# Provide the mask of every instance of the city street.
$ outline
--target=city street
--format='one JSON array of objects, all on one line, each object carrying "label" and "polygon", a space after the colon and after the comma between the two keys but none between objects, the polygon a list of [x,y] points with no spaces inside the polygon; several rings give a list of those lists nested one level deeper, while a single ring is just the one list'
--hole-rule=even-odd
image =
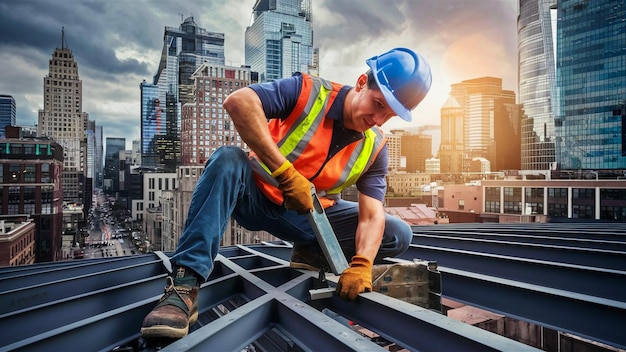
[{"label": "city street", "polygon": [[89,232],[89,236],[85,238],[84,259],[131,255],[138,253],[132,242],[130,235],[120,238],[115,238],[120,236],[118,231],[121,230],[117,223],[108,214],[107,206],[104,206],[105,200],[101,193],[96,193],[92,221]]},{"label": "city street", "polygon": [[93,258],[130,255],[137,253],[130,239],[130,237],[117,239],[111,238],[111,232],[108,225],[102,224],[103,228],[94,229],[89,231],[90,236],[85,239],[84,258],[88,259]]}]

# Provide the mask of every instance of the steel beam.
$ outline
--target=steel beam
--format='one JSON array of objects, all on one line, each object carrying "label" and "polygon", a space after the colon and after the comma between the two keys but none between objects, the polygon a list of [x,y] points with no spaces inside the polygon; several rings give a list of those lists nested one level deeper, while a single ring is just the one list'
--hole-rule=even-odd
[{"label": "steel beam", "polygon": [[424,260],[435,261],[441,266],[465,271],[471,273],[482,274],[540,286],[550,287],[578,293],[626,302],[626,290],[623,284],[619,287],[620,283],[626,283],[626,272],[615,270],[595,268],[586,266],[556,263],[546,260],[534,260],[521,257],[514,257],[439,247],[417,246],[412,245],[400,258],[410,260],[417,258]]},{"label": "steel beam", "polygon": [[564,263],[619,270],[626,270],[626,249],[626,244],[619,245],[608,242],[604,242],[606,249],[599,249],[588,246],[582,247],[580,242],[576,246],[564,245],[555,241],[551,244],[537,243],[521,243],[514,240],[485,239],[479,238],[459,237],[417,234],[413,236],[412,244],[418,245],[496,254],[529,259],[543,260],[548,259],[552,262]]},{"label": "steel beam", "polygon": [[[438,266],[442,276],[444,297],[469,304],[474,306],[557,330],[567,332],[609,345],[620,348],[626,348],[626,335],[623,331],[623,323],[626,316],[626,302],[611,300],[583,294],[504,279]],[[616,282],[613,290],[622,290],[625,281],[621,281],[621,289]],[[587,282],[592,287],[595,282]]]},{"label": "steel beam", "polygon": [[[622,224],[591,224],[477,224],[425,226],[413,231],[425,234],[398,260],[415,258],[436,261],[442,277],[442,295],[457,301],[624,349],[626,335],[619,330],[626,315],[626,271],[621,270],[626,239],[626,227]],[[209,347],[240,349],[251,344],[262,350],[377,350],[380,346],[354,331],[344,323],[347,318],[381,336],[381,340],[412,350],[500,350],[533,350],[527,346],[424,309],[377,293],[364,293],[354,302],[343,301],[337,297],[310,299],[310,290],[333,286],[337,276],[320,282],[316,273],[288,268],[291,245],[284,244],[248,245],[222,248],[208,282],[202,285],[199,296],[200,317],[188,336],[165,348],[171,350],[188,349],[205,350]],[[71,348],[108,351],[136,344],[142,319],[154,306],[163,291],[165,270],[161,259],[154,255],[138,255],[130,257],[92,259],[0,269],[0,332],[0,351],[19,349],[53,351]],[[326,308],[339,315],[341,319],[330,318],[322,313]],[[424,246],[427,237],[433,241]]]},{"label": "steel beam", "polygon": [[386,339],[395,343],[399,346],[411,350],[424,351],[538,351],[537,349],[447,317],[438,313],[374,292],[362,294],[353,302],[344,301],[336,296],[331,300],[327,301],[325,305],[329,309],[382,336]]}]

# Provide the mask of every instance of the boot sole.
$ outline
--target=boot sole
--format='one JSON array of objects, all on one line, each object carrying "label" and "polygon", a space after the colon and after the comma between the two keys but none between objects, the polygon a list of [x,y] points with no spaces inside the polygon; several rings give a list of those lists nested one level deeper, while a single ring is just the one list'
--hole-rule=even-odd
[{"label": "boot sole", "polygon": [[189,323],[186,327],[182,328],[176,328],[166,325],[158,325],[147,327],[142,327],[140,331],[142,337],[147,338],[166,338],[179,339],[187,335],[189,330],[189,327],[196,323],[198,318],[198,312],[196,311],[192,313],[189,319]]},{"label": "boot sole", "polygon": [[156,325],[154,326],[141,328],[141,333],[142,337],[147,338],[165,338],[180,339],[188,334],[189,326],[182,328],[174,328],[170,326],[164,325]]}]

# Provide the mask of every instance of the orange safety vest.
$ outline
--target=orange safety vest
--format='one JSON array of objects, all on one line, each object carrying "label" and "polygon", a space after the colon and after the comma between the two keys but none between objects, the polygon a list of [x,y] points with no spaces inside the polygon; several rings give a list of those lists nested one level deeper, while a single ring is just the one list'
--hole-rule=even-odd
[{"label": "orange safety vest", "polygon": [[[342,85],[325,80],[321,78],[302,74],[302,86],[300,95],[292,112],[285,120],[274,118],[268,122],[270,134],[282,153],[294,166],[299,172],[313,183],[324,208],[332,206],[339,197],[342,190],[356,183],[360,176],[367,171],[386,142],[383,132],[377,126],[364,132],[364,138],[349,144],[328,159],[333,132],[334,120],[325,116],[335,99]],[[270,170],[258,160],[262,167],[267,172],[266,176],[255,173],[255,181],[260,190],[271,200],[278,205],[283,203],[282,191],[266,180]],[[251,152],[251,158],[255,158],[255,153]]]}]

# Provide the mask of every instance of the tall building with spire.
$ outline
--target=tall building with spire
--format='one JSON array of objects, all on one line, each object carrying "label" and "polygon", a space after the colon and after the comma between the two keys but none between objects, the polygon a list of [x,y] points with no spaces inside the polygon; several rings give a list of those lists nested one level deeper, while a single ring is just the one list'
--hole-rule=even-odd
[{"label": "tall building with spire", "polygon": [[259,73],[259,82],[266,82],[282,78],[290,77],[294,72],[317,74],[319,70],[317,66],[319,52],[313,48],[313,38],[311,0],[257,0],[253,8],[253,22],[245,31],[245,63],[250,66],[251,70]]},{"label": "tall building with spire", "polygon": [[162,169],[168,172],[175,172],[176,166],[180,165],[180,130],[182,105],[193,102],[193,80],[191,76],[201,64],[206,63],[224,65],[224,41],[225,37],[223,33],[210,32],[198,26],[193,17],[187,17],[178,28],[172,27],[165,27],[161,59],[156,73],[152,82],[144,82],[140,84],[142,105],[141,118],[141,129],[142,167]]},{"label": "tall building with spire", "polygon": [[68,45],[63,28],[60,44],[58,44],[49,62],[49,73],[44,77],[43,92],[44,108],[39,110],[38,117],[38,135],[53,138],[63,147],[64,155],[62,183],[63,187],[63,202],[83,204],[86,169],[87,144],[86,131],[88,116],[82,109],[82,82],[79,77],[77,63]]}]

